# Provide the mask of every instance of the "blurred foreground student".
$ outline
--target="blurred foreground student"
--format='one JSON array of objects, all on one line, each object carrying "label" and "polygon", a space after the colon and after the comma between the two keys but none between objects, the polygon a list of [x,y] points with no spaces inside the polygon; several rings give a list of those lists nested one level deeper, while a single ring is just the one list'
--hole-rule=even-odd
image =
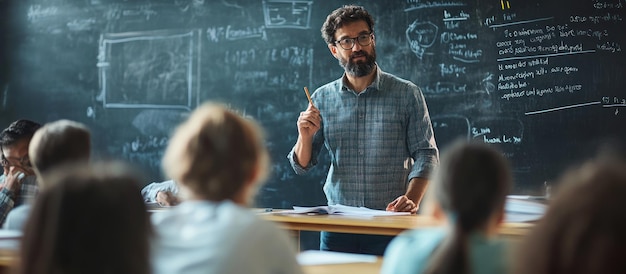
[{"label": "blurred foreground student", "polygon": [[256,124],[218,105],[205,104],[194,111],[188,120],[179,127],[172,138],[163,158],[163,167],[168,176],[178,183],[183,202],[169,211],[154,213],[152,217],[157,233],[154,246],[153,268],[155,273],[169,274],[184,273],[246,273],[289,274],[302,272],[295,258],[295,251],[287,235],[274,224],[260,219],[247,207],[266,175],[269,161],[260,130]]},{"label": "blurred foreground student", "polygon": [[[43,190],[46,186],[45,174],[58,167],[64,165],[89,161],[91,149],[90,132],[86,126],[80,123],[68,120],[60,120],[46,124],[37,130],[30,141],[28,152],[34,173],[36,174],[39,188]],[[2,228],[13,230],[21,230],[26,220],[31,209],[31,204],[29,203],[17,207],[10,211]]]},{"label": "blurred foreground student", "polygon": [[570,171],[558,182],[559,189],[551,201],[547,213],[526,238],[516,256],[513,273],[546,274],[562,274],[626,273],[626,261],[623,256],[626,252],[626,208],[623,203],[626,198],[626,163],[618,161],[599,161],[585,164],[579,169]]},{"label": "blurred foreground student", "polygon": [[507,246],[504,241],[496,238],[497,230],[504,216],[504,203],[512,181],[508,162],[498,151],[484,144],[468,143],[456,143],[441,156],[441,165],[435,174],[433,182],[435,203],[433,209],[435,217],[445,220],[446,228],[417,229],[403,233],[392,241],[385,253],[382,272],[387,274],[418,273],[479,273],[492,274],[507,273]]},{"label": "blurred foreground student", "polygon": [[48,185],[37,198],[25,227],[20,254],[18,273],[25,274],[81,274],[85,273],[96,274],[124,273],[143,274],[150,274],[149,253],[149,239],[152,233],[148,214],[139,192],[140,179],[125,165],[112,163],[101,163],[92,165],[66,166],[55,170],[45,177]]}]

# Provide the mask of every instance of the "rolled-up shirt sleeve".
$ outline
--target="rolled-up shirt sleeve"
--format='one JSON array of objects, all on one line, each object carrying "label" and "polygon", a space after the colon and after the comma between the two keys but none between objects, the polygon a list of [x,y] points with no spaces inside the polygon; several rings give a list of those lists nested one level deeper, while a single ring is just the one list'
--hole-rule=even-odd
[{"label": "rolled-up shirt sleeve", "polygon": [[310,169],[317,165],[318,163],[319,154],[324,144],[323,123],[321,129],[315,134],[312,145],[311,158],[308,165],[305,167],[301,166],[298,162],[297,156],[295,153],[295,145],[291,150],[287,156],[288,159],[295,173],[299,175],[307,173]]},{"label": "rolled-up shirt sleeve", "polygon": [[439,152],[435,140],[432,125],[426,103],[422,93],[418,87],[414,86],[414,93],[416,100],[408,107],[413,110],[409,112],[409,122],[407,130],[410,154],[414,161],[411,172],[408,177],[409,180],[416,177],[425,178],[429,178],[433,170],[439,163]]}]

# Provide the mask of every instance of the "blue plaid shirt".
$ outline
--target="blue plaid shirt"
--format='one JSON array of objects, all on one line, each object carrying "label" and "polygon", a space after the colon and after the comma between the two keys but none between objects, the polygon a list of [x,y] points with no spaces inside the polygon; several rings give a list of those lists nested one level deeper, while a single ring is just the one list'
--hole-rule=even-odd
[{"label": "blue plaid shirt", "polygon": [[385,209],[388,203],[406,192],[409,180],[416,177],[428,178],[432,170],[439,162],[438,150],[435,141],[432,126],[423,94],[415,84],[384,72],[377,68],[377,74],[372,84],[364,91],[357,93],[344,85],[344,77],[320,87],[312,95],[313,104],[321,111],[322,127],[314,137],[312,154],[309,166],[303,167],[298,164],[293,148],[288,157],[292,166],[297,174],[303,174],[318,163],[318,157],[323,144],[329,152],[331,159],[330,168],[325,182],[324,189],[329,205],[338,204],[353,206],[363,206],[375,209]]},{"label": "blue plaid shirt", "polygon": [[[0,190],[0,226],[4,223],[7,216],[12,209],[20,205],[25,204],[33,200],[38,193],[38,184],[36,180],[36,176],[32,175],[33,176],[28,176],[23,179],[20,186],[20,189],[17,195],[13,192],[3,187]],[[5,179],[5,175],[1,174],[0,177],[0,184],[3,184]]]}]

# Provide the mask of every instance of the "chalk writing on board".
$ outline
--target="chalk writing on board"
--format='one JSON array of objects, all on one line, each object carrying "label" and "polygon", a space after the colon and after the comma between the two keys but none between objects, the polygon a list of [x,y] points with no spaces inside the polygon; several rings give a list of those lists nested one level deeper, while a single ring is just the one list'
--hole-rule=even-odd
[{"label": "chalk writing on board", "polygon": [[295,1],[273,0],[269,0],[267,1],[263,1],[263,10],[266,28],[291,28],[306,29],[310,28],[311,7],[314,1]]},{"label": "chalk writing on board", "polygon": [[120,19],[124,17],[139,17],[145,20],[149,20],[153,17],[158,15],[158,12],[155,10],[153,5],[149,4],[143,4],[136,7],[130,7],[119,5],[111,5],[104,15],[106,19],[113,20]]},{"label": "chalk writing on board", "polygon": [[460,115],[454,115],[450,114],[448,115],[436,115],[431,117],[433,128],[436,138],[437,145],[440,147],[444,147],[452,143],[457,139],[461,138],[465,140],[469,140],[471,136],[470,127],[470,122],[467,117]]},{"label": "chalk writing on board", "polygon": [[[592,93],[592,88],[586,86],[581,75],[589,72],[589,68],[569,63],[566,58],[570,56],[587,56],[601,53],[612,54],[621,51],[621,43],[615,40],[618,35],[610,32],[605,26],[620,19],[620,15],[608,13],[601,15],[585,15],[577,14],[569,16],[569,22],[557,22],[554,17],[543,17],[526,19],[518,18],[516,13],[504,14],[502,18],[491,17],[486,21],[492,29],[497,30],[495,45],[497,49],[497,59],[498,77],[497,90],[501,92],[500,98],[507,101],[533,97],[533,102],[538,102],[537,98],[547,98],[555,96],[565,96],[575,93]],[[584,107],[590,107],[603,104],[599,101],[590,101],[559,103],[549,100],[551,105],[545,105],[526,111],[524,115],[535,115]],[[616,8],[616,5],[600,5],[601,8]],[[504,22],[495,25],[501,18]]]},{"label": "chalk writing on board", "polygon": [[194,62],[197,58],[196,50],[199,42],[195,31],[151,31],[147,32],[119,33],[102,34],[99,50],[98,65],[100,73],[101,94],[98,99],[102,100],[104,108],[166,108],[191,109],[197,82],[197,69]]},{"label": "chalk writing on board", "polygon": [[27,17],[29,21],[32,21],[41,18],[56,16],[60,11],[57,7],[46,7],[39,5],[34,5],[30,6],[27,12]]},{"label": "chalk writing on board", "polygon": [[229,25],[225,27],[221,26],[217,27],[208,27],[206,30],[206,37],[209,42],[217,43],[223,41],[230,41],[246,39],[255,39],[260,38],[263,40],[267,40],[267,35],[265,30],[265,26],[238,28]]},{"label": "chalk writing on board", "polygon": [[406,11],[411,11],[415,10],[432,8],[445,7],[455,7],[466,6],[466,3],[464,3],[460,1],[433,1],[413,0],[407,0],[407,7],[403,10]]},{"label": "chalk writing on board", "polygon": [[[253,49],[231,50],[224,52],[223,58],[225,67],[232,67],[234,72],[222,75],[223,78],[233,78],[232,91],[247,91],[251,86],[257,89],[266,88],[273,88],[300,89],[303,82],[308,84],[313,64],[313,49],[304,47],[295,47],[291,47],[262,49]],[[282,64],[276,68],[275,64]],[[268,67],[274,67],[270,71]]]}]

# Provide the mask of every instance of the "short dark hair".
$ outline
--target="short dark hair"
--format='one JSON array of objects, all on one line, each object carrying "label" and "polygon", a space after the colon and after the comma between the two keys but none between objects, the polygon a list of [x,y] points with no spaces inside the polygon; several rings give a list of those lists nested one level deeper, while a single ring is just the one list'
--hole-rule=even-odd
[{"label": "short dark hair", "polygon": [[34,134],[41,126],[40,124],[33,121],[24,119],[20,119],[12,123],[0,133],[0,146],[9,146],[13,145],[19,141],[26,139],[30,140]]},{"label": "short dark hair", "polygon": [[337,29],[341,27],[346,24],[358,21],[365,21],[368,25],[369,28],[372,33],[374,32],[374,21],[372,17],[362,6],[350,5],[345,5],[337,9],[330,13],[327,17],[321,29],[321,33],[323,38],[327,44],[332,44],[335,40],[334,36]]}]

